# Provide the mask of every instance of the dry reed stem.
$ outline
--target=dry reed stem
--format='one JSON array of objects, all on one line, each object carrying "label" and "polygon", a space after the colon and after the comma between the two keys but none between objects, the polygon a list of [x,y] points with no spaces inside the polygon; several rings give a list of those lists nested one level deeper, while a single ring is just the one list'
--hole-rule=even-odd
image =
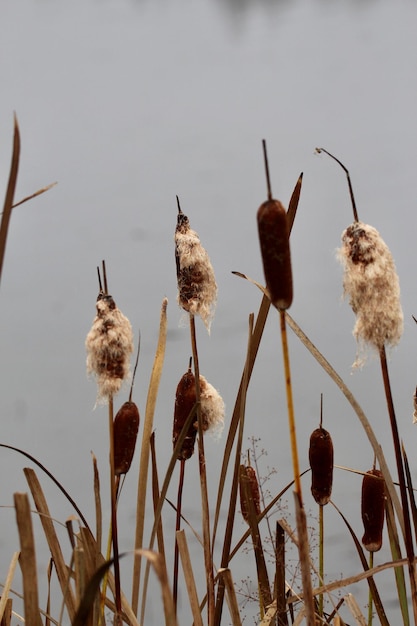
[{"label": "dry reed stem", "polygon": [[25,197],[21,200],[16,203],[14,203],[12,207],[13,209],[34,198],[44,193],[52,188],[59,183],[55,182],[48,185]]},{"label": "dry reed stem", "polygon": [[145,557],[154,568],[156,574],[159,580],[161,589],[166,626],[178,626],[172,595],[170,589],[165,563],[160,555],[150,550],[141,549],[140,552],[141,556]]},{"label": "dry reed stem", "polygon": [[40,615],[39,607],[37,573],[36,557],[30,506],[28,495],[23,493],[15,493],[14,498],[15,510],[21,550],[19,558],[23,581],[23,591],[25,622],[31,626],[42,626],[42,621]]},{"label": "dry reed stem", "polygon": [[137,494],[136,520],[135,541],[135,551],[132,584],[132,610],[137,616],[140,584],[141,566],[141,553],[137,551],[143,546],[143,540],[147,485],[150,451],[150,438],[153,427],[153,422],[159,386],[164,360],[166,342],[167,326],[167,310],[168,300],[164,298],[161,309],[159,334],[157,347],[149,385],[142,438]]},{"label": "dry reed stem", "polygon": [[2,217],[0,225],[0,283],[1,281],[2,271],[5,253],[8,231],[14,196],[17,181],[20,153],[20,136],[18,123],[16,115],[14,115],[14,125],[13,148],[8,183],[3,208]]},{"label": "dry reed stem", "polygon": [[203,622],[200,609],[194,575],[184,530],[177,530],[176,535],[176,540],[180,557],[189,600],[189,603],[193,618],[194,626],[203,626]]},{"label": "dry reed stem", "polygon": [[33,497],[37,511],[40,515],[40,519],[44,532],[55,566],[63,597],[71,621],[75,614],[75,599],[68,570],[64,559],[58,538],[56,534],[45,496],[35,472],[30,468],[24,468],[24,473]]},{"label": "dry reed stem", "polygon": [[9,610],[5,607],[8,603],[9,594],[14,576],[17,564],[19,560],[19,552],[15,552],[12,557],[7,574],[6,579],[3,585],[2,592],[0,598],[0,620],[2,620],[4,614]]},{"label": "dry reed stem", "polygon": [[0,620],[0,626],[11,626],[12,610],[12,600],[13,599],[9,598],[5,601],[4,605],[5,604],[4,608],[2,611],[2,616]]},{"label": "dry reed stem", "polygon": [[219,574],[223,580],[225,585],[227,602],[229,610],[231,621],[233,626],[242,626],[239,608],[236,596],[235,586],[233,580],[231,570],[227,568],[227,569],[220,570]]},{"label": "dry reed stem", "polygon": [[210,531],[210,513],[208,495],[207,479],[203,432],[204,432],[203,423],[201,402],[199,361],[196,336],[195,317],[192,313],[189,314],[190,328],[190,335],[196,386],[197,414],[198,422],[198,445],[201,499],[202,509],[202,523],[203,545],[207,591],[207,604],[208,626],[214,626],[215,599],[214,588],[213,558]]}]

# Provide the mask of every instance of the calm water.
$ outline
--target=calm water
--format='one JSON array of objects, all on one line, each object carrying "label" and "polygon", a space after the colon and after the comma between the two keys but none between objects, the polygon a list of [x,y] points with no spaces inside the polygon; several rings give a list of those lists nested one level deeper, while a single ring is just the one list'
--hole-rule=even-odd
[{"label": "calm water", "polygon": [[[328,157],[313,155],[318,144],[335,153],[350,169],[361,219],[376,226],[394,253],[401,281],[406,332],[400,345],[391,356],[392,381],[400,428],[412,462],[416,434],[412,424],[412,397],[416,384],[417,330],[411,316],[416,315],[414,178],[417,153],[415,3],[364,2],[214,0],[158,2],[85,0],[71,3],[26,0],[3,3],[0,12],[0,185],[3,192],[9,169],[13,110],[17,113],[23,138],[17,200],[53,181],[60,183],[47,194],[19,208],[13,214],[1,289],[0,325],[2,442],[23,448],[41,460],[63,482],[93,524],[91,450],[98,456],[105,495],[107,480],[107,421],[105,408],[94,409],[95,385],[86,379],[84,341],[94,315],[97,291],[96,266],[106,258],[111,293],[142,337],[135,396],[143,416],[156,342],[161,300],[167,296],[169,329],[166,359],[155,418],[156,439],[162,474],[171,448],[171,431],[175,388],[188,363],[190,343],[177,306],[173,240],[176,217],[176,194],[211,256],[219,287],[219,300],[210,338],[199,326],[200,365],[203,374],[222,392],[230,417],[245,358],[248,314],[259,309],[260,295],[256,288],[230,274],[236,269],[262,281],[255,217],[256,209],[266,196],[260,139],[267,138],[274,194],[286,204],[300,172],[304,171],[304,186],[292,238],[295,291],[292,315],[351,386],[392,462],[390,437],[377,359],[351,376],[355,347],[351,332],[354,318],[347,304],[341,302],[341,272],[334,258],[341,232],[352,220],[346,177]],[[373,454],[350,407],[296,339],[290,339],[301,465],[306,468],[308,439],[319,420],[320,393],[324,393],[325,425],[333,435],[336,465],[364,470],[372,466]],[[262,474],[276,468],[266,486],[275,494],[291,477],[278,321],[271,313],[248,395],[246,436],[260,438]],[[6,450],[0,455],[1,557],[3,572],[17,546],[12,493],[27,489],[22,470],[27,461]],[[331,510],[325,521],[329,547],[326,567],[330,579],[361,569],[352,542]],[[359,476],[336,469],[334,497],[360,536]],[[121,506],[121,548],[131,550],[134,530],[137,464],[128,476]],[[196,459],[191,460],[185,497],[186,514],[199,530]],[[52,515],[63,522],[73,511],[42,475]],[[224,444],[206,440],[212,497]],[[392,574],[378,578],[393,624],[398,622]],[[245,555],[233,573],[236,582],[245,577],[253,562]],[[160,623],[158,589],[146,623]],[[41,571],[46,568],[48,555],[41,541],[38,558]],[[167,509],[165,523],[169,533],[175,520]],[[303,489],[313,513],[307,477]],[[377,563],[390,559],[388,551],[377,555]],[[257,606],[247,605],[248,624]],[[363,606],[367,596],[352,587]],[[190,620],[182,608],[182,624]]]}]

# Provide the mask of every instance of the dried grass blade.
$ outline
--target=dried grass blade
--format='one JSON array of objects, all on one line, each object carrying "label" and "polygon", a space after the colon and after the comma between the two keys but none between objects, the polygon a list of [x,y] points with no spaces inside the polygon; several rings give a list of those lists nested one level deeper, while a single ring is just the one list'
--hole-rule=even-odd
[{"label": "dried grass blade", "polygon": [[[228,467],[238,427],[239,427],[238,437],[236,445],[235,458],[232,483],[230,491],[227,521],[223,543],[221,562],[221,567],[225,569],[229,566],[231,543],[233,534],[239,479],[239,469],[240,465],[247,391],[256,356],[270,306],[269,298],[263,297],[254,330],[253,325],[254,318],[252,313],[249,318],[249,330],[248,345],[245,364],[229,430],[221,469],[213,530],[212,544],[214,547],[218,521],[220,513],[221,504]],[[220,626],[225,589],[223,579],[219,579],[215,610],[214,621],[215,626]]]},{"label": "dried grass blade", "polygon": [[7,607],[8,605],[8,598],[14,576],[15,571],[19,558],[19,552],[15,552],[12,557],[5,581],[2,589],[2,593],[0,599],[0,622],[5,614],[9,612]]},{"label": "dried grass blade", "polygon": [[405,449],[404,445],[402,443],[402,454],[404,462],[404,467],[406,475],[407,484],[411,510],[414,528],[415,537],[417,537],[417,508],[414,494],[414,490],[413,485],[408,459]]},{"label": "dried grass blade", "polygon": [[275,623],[275,617],[277,613],[276,603],[274,602],[268,609],[263,618],[261,621],[259,626],[270,626],[270,625]]},{"label": "dried grass blade", "polygon": [[[153,498],[154,514],[156,511],[160,496],[159,485],[157,462],[156,458],[155,443],[155,435],[153,432],[150,439],[151,449],[152,477],[152,486]],[[159,515],[159,520],[157,526],[157,535],[158,551],[166,564],[165,547],[163,529],[161,519]]]},{"label": "dried grass blade", "polygon": [[5,606],[3,612],[2,618],[0,620],[0,626],[11,626],[12,610],[12,600],[13,599],[9,598],[5,601]]},{"label": "dried grass blade", "polygon": [[276,536],[275,557],[276,573],[275,578],[277,622],[278,626],[288,626],[286,595],[285,564],[285,534],[284,530],[280,524],[276,521]]},{"label": "dried grass blade", "polygon": [[[372,598],[381,624],[381,626],[390,626],[377,588],[373,576],[369,576],[367,579]],[[361,544],[353,529],[346,518],[336,505],[331,501],[332,505],[337,511],[344,522],[353,540],[363,568],[365,572],[369,570],[368,562]]]},{"label": "dried grass blade", "polygon": [[[390,543],[391,555],[394,560],[401,559],[401,550],[399,538],[396,526],[394,512],[391,500],[387,497],[386,504],[386,518],[388,534]],[[396,567],[394,571],[396,583],[398,598],[403,620],[404,626],[409,626],[410,622],[408,607],[407,587],[406,587],[404,571],[403,567]]]},{"label": "dried grass blade", "polygon": [[301,190],[302,187],[303,173],[301,173],[294,188],[288,207],[287,216],[289,227],[290,233],[292,228],[295,218],[298,207]]},{"label": "dried grass blade", "polygon": [[2,270],[6,246],[8,231],[14,196],[18,173],[20,153],[20,137],[19,128],[16,115],[14,115],[14,126],[13,149],[9,177],[3,208],[2,218],[0,225],[0,282],[1,280]]},{"label": "dried grass blade", "polygon": [[236,596],[235,588],[232,577],[231,571],[227,567],[227,569],[220,570],[219,574],[224,581],[226,592],[228,606],[231,619],[233,626],[242,626],[239,608]]},{"label": "dried grass blade", "polygon": [[31,514],[28,495],[23,493],[14,493],[14,500],[21,550],[19,559],[23,578],[23,591],[25,618],[25,623],[35,626],[42,626],[42,622],[39,609],[36,557]]},{"label": "dried grass blade", "polygon": [[298,537],[298,542],[299,558],[301,569],[302,584],[307,625],[315,626],[315,613],[311,579],[310,559],[306,517],[305,511],[302,502],[300,493],[294,492],[296,518]]},{"label": "dried grass blade", "polygon": [[163,560],[160,555],[150,550],[144,550],[140,550],[142,556],[144,556],[153,566],[160,583],[162,594],[166,626],[178,626],[173,599],[168,581],[167,571]]},{"label": "dried grass blade", "polygon": [[37,511],[40,515],[40,519],[51,554],[54,562],[66,607],[71,620],[75,617],[75,600],[68,571],[54,527],[46,500],[35,472],[30,468],[24,468],[24,473],[34,500]]},{"label": "dried grass blade", "polygon": [[365,617],[364,617],[356,600],[353,595],[349,593],[344,598],[345,603],[349,609],[358,626],[368,626]]},{"label": "dried grass blade", "polygon": [[165,297],[162,303],[160,321],[159,336],[148,392],[142,440],[137,496],[136,528],[135,537],[135,551],[132,586],[132,608],[135,615],[137,614],[139,593],[141,566],[141,554],[139,550],[142,546],[143,540],[147,484],[150,450],[150,437],[152,432],[154,415],[159,385],[164,361],[167,329],[167,315],[166,313],[168,301]]},{"label": "dried grass blade", "polygon": [[96,456],[92,454],[93,467],[94,485],[94,498],[95,504],[96,526],[96,536],[97,550],[100,554],[103,547],[101,547],[102,541],[102,506],[101,502],[100,479]]},{"label": "dried grass blade", "polygon": [[180,530],[176,532],[176,539],[178,546],[180,556],[188,595],[190,608],[192,612],[194,622],[194,626],[203,626],[203,622],[200,609],[196,587],[190,556],[184,530]]},{"label": "dried grass blade", "polygon": [[341,378],[321,353],[305,334],[298,325],[288,313],[286,313],[286,321],[296,335],[330,377],[343,393],[358,417],[376,455],[399,521],[403,535],[404,535],[404,524],[402,508],[390,473],[381,447],[365,414],[353,395]]},{"label": "dried grass blade", "polygon": [[54,182],[40,189],[34,193],[24,198],[12,206],[13,209],[34,198],[44,193],[56,185],[57,185],[57,182]]},{"label": "dried grass blade", "polygon": [[264,613],[272,601],[270,586],[261,539],[258,522],[253,500],[251,496],[250,486],[245,471],[245,466],[240,466],[240,486],[243,492],[243,499],[247,513],[247,521],[250,528],[257,571],[258,581],[258,585],[262,601],[262,607]]}]

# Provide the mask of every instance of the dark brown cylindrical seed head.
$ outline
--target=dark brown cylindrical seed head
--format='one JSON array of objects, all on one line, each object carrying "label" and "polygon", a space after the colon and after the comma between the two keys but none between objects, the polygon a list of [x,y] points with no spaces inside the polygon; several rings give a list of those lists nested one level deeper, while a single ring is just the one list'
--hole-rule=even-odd
[{"label": "dark brown cylindrical seed head", "polygon": [[282,204],[277,200],[271,199],[263,203],[259,208],[257,214],[258,231],[266,285],[269,292],[272,304],[279,310],[285,310],[289,308],[292,302],[293,296],[292,274],[287,214]]},{"label": "dark brown cylindrical seed head", "polygon": [[242,515],[245,521],[249,523],[250,502],[248,500],[252,501],[255,512],[257,516],[261,513],[260,504],[260,497],[258,481],[255,470],[250,466],[240,465],[239,480],[240,502]]},{"label": "dark brown cylindrical seed head", "polygon": [[[175,447],[180,434],[191,411],[195,410],[196,398],[195,376],[189,369],[182,377],[177,387],[176,394],[174,412],[173,435],[173,446]],[[177,457],[178,460],[187,460],[193,455],[197,431],[195,424],[195,419],[191,423],[180,451]]]},{"label": "dark brown cylindrical seed head", "polygon": [[116,476],[127,473],[131,465],[134,453],[138,431],[140,418],[138,408],[134,402],[129,401],[124,403],[115,416],[113,428],[114,442],[114,470]]},{"label": "dark brown cylindrical seed head", "polygon": [[333,476],[333,445],[331,437],[328,431],[320,427],[313,431],[310,438],[309,453],[309,459],[312,479],[311,490],[313,497],[318,504],[323,506],[329,502],[331,496]]},{"label": "dark brown cylindrical seed head", "polygon": [[373,552],[380,550],[382,546],[382,537],[385,513],[385,484],[381,470],[377,469],[371,469],[363,476],[362,489],[361,512],[364,529],[364,534],[362,538],[362,542],[366,550]]}]

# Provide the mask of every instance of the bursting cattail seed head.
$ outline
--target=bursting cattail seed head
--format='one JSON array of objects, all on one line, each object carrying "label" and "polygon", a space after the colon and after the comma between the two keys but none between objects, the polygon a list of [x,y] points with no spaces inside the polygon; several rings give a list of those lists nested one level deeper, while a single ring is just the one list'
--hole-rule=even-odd
[{"label": "bursting cattail seed head", "polygon": [[188,217],[184,215],[178,204],[178,215],[175,236],[175,250],[178,291],[178,304],[186,311],[194,315],[199,315],[209,332],[217,300],[217,286],[213,268],[209,256],[201,244],[198,234],[190,228]]},{"label": "bursting cattail seed head", "polygon": [[248,500],[251,500],[253,504],[253,509],[257,517],[261,513],[260,502],[260,497],[259,486],[255,470],[250,466],[241,465],[239,475],[239,487],[241,511],[243,517],[246,522],[249,523],[251,506]]},{"label": "bursting cattail seed head", "polygon": [[[182,377],[177,387],[175,401],[174,412],[173,435],[173,446],[175,447],[181,432],[191,411],[196,415],[196,396],[195,377],[190,368]],[[187,460],[193,455],[197,431],[194,420],[192,421],[189,428],[181,449],[177,457],[178,460]]]},{"label": "bursting cattail seed head", "polygon": [[310,437],[309,454],[309,459],[311,470],[312,483],[311,484],[311,491],[314,498],[317,503],[322,506],[326,505],[330,499],[332,490],[333,474],[333,443],[329,432],[321,427],[314,430]]},{"label": "bursting cattail seed head", "polygon": [[382,546],[382,537],[385,514],[385,484],[381,470],[377,469],[371,469],[364,475],[362,485],[361,514],[364,527],[364,534],[362,540],[365,549],[371,552],[375,552],[380,550]]},{"label": "bursting cattail seed head", "polygon": [[135,449],[140,419],[138,408],[136,404],[131,401],[127,401],[121,407],[115,416],[113,428],[114,444],[114,471],[116,476],[125,474],[129,471],[132,461]]},{"label": "bursting cattail seed head", "polygon": [[[195,418],[191,423],[181,449],[177,458],[180,460],[185,460],[191,457],[194,451],[195,442],[198,430],[198,426],[196,406],[196,392],[195,377],[190,368],[182,377],[177,387],[174,411],[173,438],[173,445],[175,446],[186,421],[193,409]],[[225,406],[223,400],[217,390],[201,375],[199,376],[200,385],[200,403],[203,433],[208,431],[215,436],[219,436],[224,426],[224,420]]]},{"label": "bursting cattail seed head", "polygon": [[225,408],[224,402],[218,391],[200,374],[200,397],[202,421],[202,427],[204,431],[209,431],[215,437],[220,436],[224,426]]},{"label": "bursting cattail seed head", "polygon": [[[403,316],[400,300],[399,280],[391,252],[376,229],[359,221],[350,225],[342,234],[342,246],[339,251],[338,256],[344,268],[344,276],[343,280],[344,294],[348,296],[351,307],[356,316],[356,321],[353,333],[358,342],[360,348],[368,345],[380,351],[384,345],[395,346],[400,340],[403,329]],[[359,357],[355,361],[354,366],[362,365],[364,359]]]},{"label": "bursting cattail seed head", "polygon": [[92,327],[87,336],[85,343],[87,355],[87,373],[95,376],[98,388],[97,397],[97,402],[105,402],[119,391],[124,380],[129,377],[130,367],[130,356],[133,351],[133,334],[130,322],[117,307],[111,295],[100,293],[97,299],[96,306],[97,313],[93,321]]},{"label": "bursting cattail seed head", "polygon": [[269,292],[272,304],[279,310],[286,310],[291,306],[293,295],[292,273],[289,238],[289,229],[286,211],[279,200],[269,199],[259,207],[257,214],[258,231],[266,285]]}]

